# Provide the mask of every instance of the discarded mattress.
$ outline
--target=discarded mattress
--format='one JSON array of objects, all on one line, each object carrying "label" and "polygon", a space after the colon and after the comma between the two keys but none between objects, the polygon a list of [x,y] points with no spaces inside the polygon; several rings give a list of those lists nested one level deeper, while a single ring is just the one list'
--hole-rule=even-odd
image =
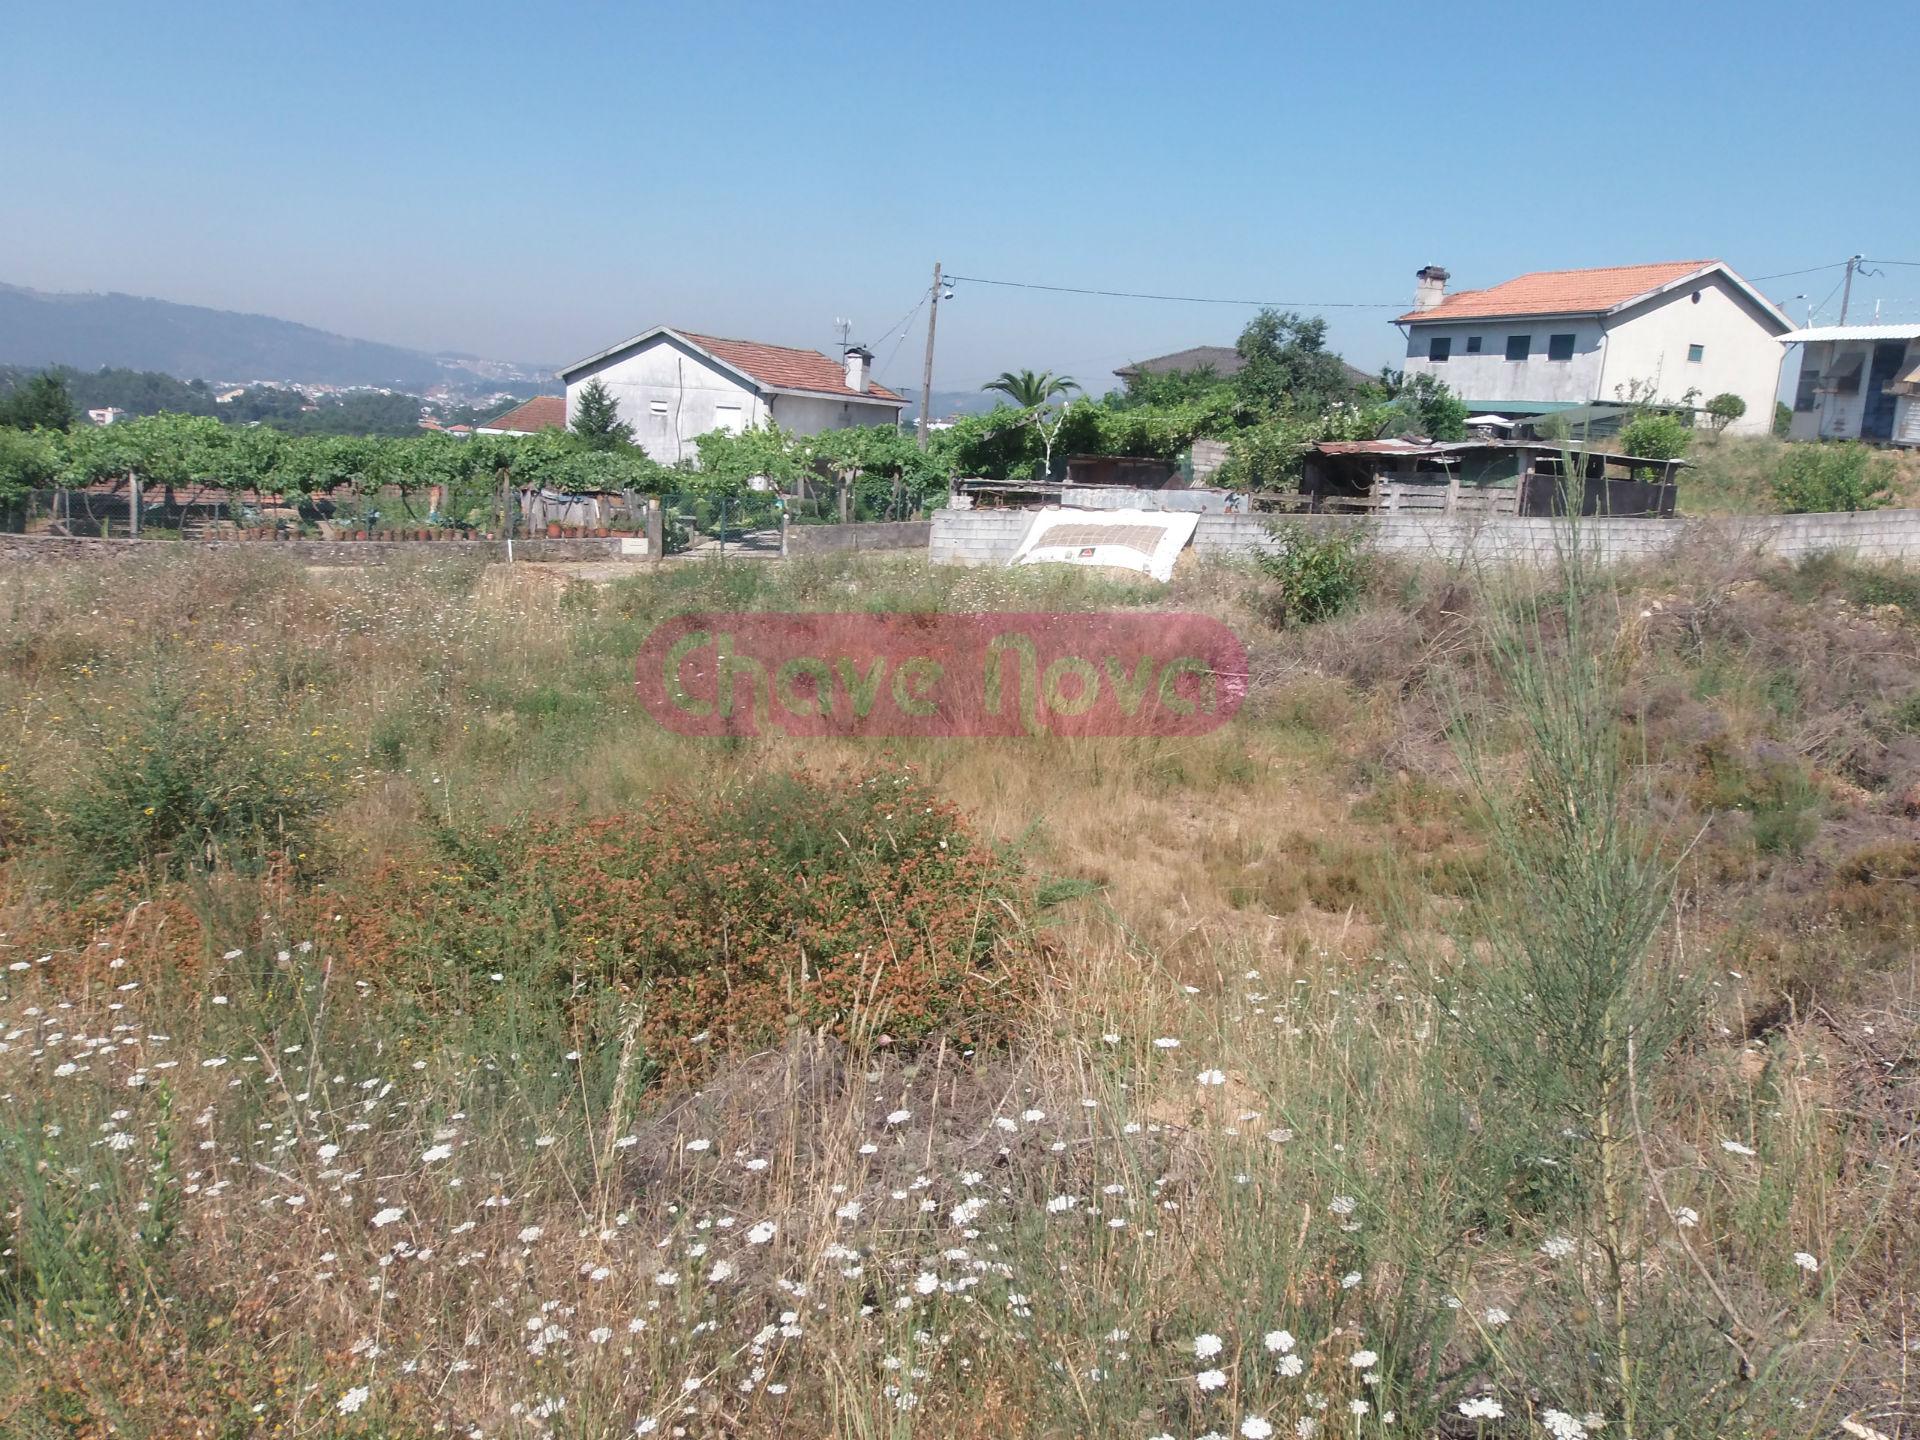
[{"label": "discarded mattress", "polygon": [[1176,556],[1192,537],[1199,518],[1195,512],[1130,510],[1092,511],[1051,507],[1034,512],[1033,520],[1009,564],[1059,563],[1124,568],[1144,573],[1163,583],[1170,581]]}]

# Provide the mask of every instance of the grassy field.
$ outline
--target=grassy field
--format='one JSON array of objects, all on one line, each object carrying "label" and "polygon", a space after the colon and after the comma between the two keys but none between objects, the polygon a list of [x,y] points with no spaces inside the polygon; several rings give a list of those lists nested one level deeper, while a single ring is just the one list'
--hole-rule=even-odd
[{"label": "grassy field", "polygon": [[[448,560],[315,574],[271,554],[9,567],[0,585],[0,1434],[11,1436],[1369,1437],[1913,1435],[1920,1143],[1920,576],[1825,559],[1792,569],[1707,553],[1620,575],[1490,576],[1368,562],[1364,593],[1333,620],[1288,625],[1271,576],[1184,566],[1169,589],[1073,571],[934,571],[917,559],[687,565],[599,587]],[[1233,723],[1204,738],[867,742],[676,738],[638,710],[631,658],[659,619],[689,609],[970,611],[1115,608],[1202,611],[1248,643],[1253,687]]]}]

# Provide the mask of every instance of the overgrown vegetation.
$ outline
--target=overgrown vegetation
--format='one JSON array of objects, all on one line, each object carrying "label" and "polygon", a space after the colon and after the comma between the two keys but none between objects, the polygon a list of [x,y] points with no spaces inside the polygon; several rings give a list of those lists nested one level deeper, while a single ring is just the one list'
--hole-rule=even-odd
[{"label": "overgrown vegetation", "polygon": [[[441,561],[313,575],[272,555],[160,556],[118,567],[15,566],[0,591],[0,1413],[17,1433],[412,1435],[1303,1435],[1811,1437],[1909,1427],[1915,1163],[1920,774],[1920,601],[1910,573],[1828,558],[1794,567],[1695,553],[1645,572],[1483,579],[1360,553],[1315,621],[1272,600],[1294,571],[1183,568],[1170,591],[1072,570],[935,571],[914,560],[685,565],[600,588]],[[1232,726],[1202,738],[868,743],[686,739],[651,727],[632,694],[632,655],[656,620],[693,609],[1036,611],[1123,605],[1215,614],[1249,643],[1249,696]],[[325,763],[296,816],[273,813],[289,778]],[[242,780],[247,802],[206,809],[199,790]]]},{"label": "overgrown vegetation", "polygon": [[1871,510],[1889,505],[1893,497],[1893,463],[1886,457],[1857,442],[1789,446],[1773,479],[1773,492],[1780,509],[1789,513]]},{"label": "overgrown vegetation", "polygon": [[1369,535],[1357,528],[1317,533],[1294,521],[1274,526],[1275,545],[1261,555],[1257,563],[1274,588],[1268,611],[1281,623],[1310,624],[1329,619],[1350,609],[1359,599],[1367,579]]}]

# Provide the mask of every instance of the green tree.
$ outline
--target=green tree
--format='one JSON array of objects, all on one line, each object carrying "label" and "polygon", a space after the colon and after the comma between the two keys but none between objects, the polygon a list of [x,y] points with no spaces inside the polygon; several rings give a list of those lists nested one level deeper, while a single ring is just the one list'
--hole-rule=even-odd
[{"label": "green tree", "polygon": [[1036,408],[1081,389],[1070,376],[1056,376],[1050,371],[1036,373],[1028,368],[1015,372],[1003,372],[995,379],[982,387],[983,391],[1004,394],[1016,405],[1028,409]]},{"label": "green tree", "polygon": [[606,450],[632,444],[633,425],[620,419],[618,401],[601,381],[596,377],[583,387],[577,401],[572,427],[573,434],[593,448]]},{"label": "green tree", "polygon": [[796,482],[811,471],[813,457],[810,443],[771,422],[736,432],[716,430],[696,438],[700,469],[686,488],[735,496],[747,490],[752,479],[763,476],[782,492],[790,492]]},{"label": "green tree", "polygon": [[1877,509],[1890,504],[1894,498],[1892,461],[1860,442],[1840,443],[1797,443],[1786,446],[1770,484],[1777,504],[1787,513],[1847,512]]},{"label": "green tree", "polygon": [[1190,369],[1152,373],[1136,370],[1126,377],[1124,389],[1110,393],[1103,403],[1115,410],[1149,407],[1168,407],[1195,404],[1231,406],[1234,396],[1232,384],[1209,364]]},{"label": "green tree", "polygon": [[1719,432],[1746,414],[1747,406],[1743,398],[1733,392],[1724,392],[1711,397],[1704,407],[1714,430]]},{"label": "green tree", "polygon": [[1777,438],[1786,438],[1790,430],[1793,412],[1785,402],[1775,401],[1771,433]]},{"label": "green tree", "polygon": [[1410,432],[1435,440],[1452,441],[1466,439],[1467,407],[1441,380],[1425,372],[1408,376],[1402,371],[1383,369],[1380,382],[1388,397],[1387,427],[1397,432]]},{"label": "green tree", "polygon": [[53,372],[42,372],[31,376],[0,397],[0,426],[17,429],[44,429],[64,431],[71,428],[74,418],[74,408],[64,381]]},{"label": "green tree", "polygon": [[1630,457],[1655,460],[1677,459],[1684,455],[1691,440],[1691,431],[1676,417],[1667,413],[1646,411],[1623,427],[1620,433],[1620,447]]},{"label": "green tree", "polygon": [[54,433],[44,431],[25,431],[0,426],[0,506],[11,504],[30,490],[49,487],[57,483],[62,461]]},{"label": "green tree", "polygon": [[1245,365],[1233,379],[1244,405],[1260,415],[1286,410],[1316,414],[1354,398],[1355,388],[1340,357],[1325,348],[1327,324],[1325,320],[1263,309],[1244,329],[1236,345]]}]

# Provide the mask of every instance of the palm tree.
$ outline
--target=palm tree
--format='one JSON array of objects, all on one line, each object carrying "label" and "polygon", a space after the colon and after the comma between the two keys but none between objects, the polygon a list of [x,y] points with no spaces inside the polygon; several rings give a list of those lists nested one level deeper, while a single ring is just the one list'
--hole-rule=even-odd
[{"label": "palm tree", "polygon": [[1002,393],[1022,408],[1037,408],[1057,397],[1066,395],[1081,388],[1070,376],[1056,376],[1051,372],[1036,373],[1028,369],[1017,372],[1004,372],[995,379],[982,387],[983,391]]}]

